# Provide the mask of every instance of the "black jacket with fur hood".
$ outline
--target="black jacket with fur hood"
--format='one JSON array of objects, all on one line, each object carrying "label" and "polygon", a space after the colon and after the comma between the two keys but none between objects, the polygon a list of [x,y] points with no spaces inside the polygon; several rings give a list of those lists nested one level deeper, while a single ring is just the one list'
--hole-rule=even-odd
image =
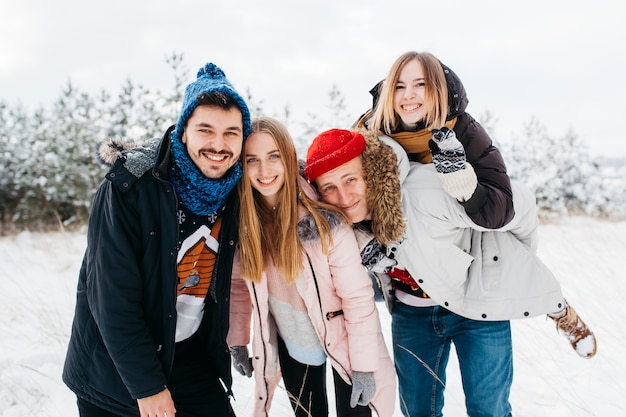
[{"label": "black jacket with fur hood", "polygon": [[[78,397],[119,415],[138,416],[136,399],[156,394],[166,387],[174,358],[176,318],[178,225],[177,218],[177,197],[173,186],[168,180],[168,167],[170,163],[170,128],[163,137],[129,149],[114,143],[101,147],[101,158],[112,166],[95,197],[90,217],[86,251],[79,276],[75,315],[62,379]],[[207,355],[230,393],[231,382],[230,357],[226,343],[232,263],[237,239],[238,198],[236,187],[227,198],[220,236],[220,251],[214,271],[211,293],[205,300],[205,312],[200,330],[205,332]]]}]

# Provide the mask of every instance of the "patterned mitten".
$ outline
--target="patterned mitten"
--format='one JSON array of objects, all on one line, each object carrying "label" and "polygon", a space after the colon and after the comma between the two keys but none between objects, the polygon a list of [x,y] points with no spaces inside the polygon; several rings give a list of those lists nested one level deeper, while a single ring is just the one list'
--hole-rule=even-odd
[{"label": "patterned mitten", "polygon": [[449,173],[464,169],[466,160],[465,151],[462,145],[457,139],[454,131],[444,126],[442,129],[432,129],[432,139],[428,142],[433,156],[433,162],[438,173]]},{"label": "patterned mitten", "polygon": [[478,183],[476,175],[472,166],[466,162],[465,150],[463,146],[456,137],[455,132],[445,127],[441,129],[433,129],[432,134],[432,138],[429,142],[429,146],[431,150],[434,166],[442,181],[445,191],[459,201],[466,201],[473,195]]},{"label": "patterned mitten", "polygon": [[361,254],[362,264],[369,271],[380,273],[386,273],[393,267],[397,265],[397,261],[387,256],[385,249],[374,237],[361,248]]},{"label": "patterned mitten", "polygon": [[[374,237],[362,246],[361,253],[362,265],[366,268],[371,278],[376,302],[384,301],[389,312],[391,313],[395,298],[393,289],[391,283],[391,279],[387,274],[393,267],[397,265],[397,261],[391,257],[387,256],[385,249]],[[357,239],[366,235],[356,232]],[[358,241],[360,246],[366,241],[362,238]]]}]

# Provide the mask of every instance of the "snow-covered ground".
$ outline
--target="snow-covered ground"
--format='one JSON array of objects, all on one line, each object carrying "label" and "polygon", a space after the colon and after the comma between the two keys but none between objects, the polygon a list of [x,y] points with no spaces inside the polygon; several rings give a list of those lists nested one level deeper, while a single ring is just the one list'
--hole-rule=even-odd
[{"label": "snow-covered ground", "polygon": [[[557,335],[552,321],[541,317],[513,322],[515,362],[515,374],[511,400],[515,417],[575,417],[594,416],[601,417],[626,415],[626,266],[626,222],[612,223],[586,218],[566,218],[559,222],[540,226],[540,256],[559,278],[566,297],[595,332],[598,340],[598,354],[589,361],[578,357],[565,339]],[[73,313],[76,280],[85,244],[84,233],[25,233],[0,239],[0,417],[76,417],[75,396],[62,384],[60,376]],[[445,415],[451,417],[464,416],[464,401],[456,359],[453,353],[448,368]],[[252,407],[252,380],[241,377],[234,371],[236,400],[234,406],[238,416],[250,416]],[[272,410],[272,416],[292,416],[284,391],[279,391]],[[390,342],[390,317],[380,304],[381,321]]]}]

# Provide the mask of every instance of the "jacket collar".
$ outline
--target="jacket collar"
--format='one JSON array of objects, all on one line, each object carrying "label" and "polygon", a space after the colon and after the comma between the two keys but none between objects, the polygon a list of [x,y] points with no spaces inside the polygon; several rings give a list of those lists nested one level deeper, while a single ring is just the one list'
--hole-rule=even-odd
[{"label": "jacket collar", "polygon": [[169,170],[171,162],[171,135],[175,128],[175,125],[171,125],[167,130],[163,136],[159,145],[156,158],[156,163],[154,167],[153,174],[164,179],[169,179]]}]

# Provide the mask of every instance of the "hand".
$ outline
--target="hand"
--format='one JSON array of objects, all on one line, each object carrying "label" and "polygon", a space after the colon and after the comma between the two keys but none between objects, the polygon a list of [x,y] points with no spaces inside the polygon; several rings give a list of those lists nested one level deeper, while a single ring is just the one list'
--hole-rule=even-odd
[{"label": "hand", "polygon": [[428,142],[433,156],[433,162],[438,173],[450,173],[465,169],[465,165],[466,157],[464,147],[458,140],[454,131],[444,127],[441,129],[432,129],[432,139]]},{"label": "hand", "polygon": [[376,386],[373,372],[363,372],[355,371],[352,376],[352,391],[350,401],[350,407],[355,408],[357,404],[363,406],[367,406],[374,396],[376,391]]},{"label": "hand", "polygon": [[140,417],[175,417],[176,410],[169,390],[167,388],[160,392],[151,396],[139,399],[137,401],[140,413]]},{"label": "hand", "polygon": [[444,126],[440,129],[432,129],[432,139],[438,147],[439,151],[457,151],[464,152],[464,148],[457,138],[454,131]]},{"label": "hand", "polygon": [[444,127],[441,130],[433,129],[432,134],[432,138],[429,142],[435,168],[442,182],[443,187],[446,192],[461,202],[467,201],[471,198],[477,187],[478,183],[477,177],[472,165],[466,162],[466,155],[463,146],[457,139],[454,131]]},{"label": "hand", "polygon": [[252,360],[249,356],[247,346],[233,346],[229,348],[230,354],[233,360],[233,366],[240,374],[244,376],[251,377],[253,371]]},{"label": "hand", "polygon": [[363,246],[360,253],[362,262],[362,264],[368,271],[378,273],[385,273],[387,272],[397,265],[397,261],[391,257],[387,255],[385,247],[378,242],[376,238],[372,238]]}]

